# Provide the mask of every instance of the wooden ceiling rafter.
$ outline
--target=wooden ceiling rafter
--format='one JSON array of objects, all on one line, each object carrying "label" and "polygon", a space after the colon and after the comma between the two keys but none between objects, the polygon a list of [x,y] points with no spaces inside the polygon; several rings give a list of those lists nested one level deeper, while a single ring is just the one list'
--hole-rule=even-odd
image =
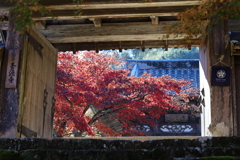
[{"label": "wooden ceiling rafter", "polygon": [[[138,48],[144,50],[147,48],[162,48],[187,46],[187,44],[178,45],[175,41],[183,39],[185,35],[176,36],[171,34],[166,40],[166,33],[167,35],[166,27],[174,24],[177,20],[176,16],[187,8],[201,4],[201,0],[154,0],[154,2],[148,2],[142,3],[141,0],[85,0],[86,3],[82,5],[71,4],[72,0],[38,0],[45,8],[52,11],[53,15],[57,17],[58,21],[54,23],[48,20],[52,20],[52,16],[43,16],[38,13],[33,11],[33,20],[37,22],[37,27],[48,40],[60,51],[75,50],[73,51],[82,50],[95,50],[97,51],[105,49],[118,49],[122,52],[122,49]],[[80,10],[81,14],[77,16],[73,14],[75,10]],[[7,7],[10,7],[10,3],[2,5],[5,11]],[[196,46],[198,43],[193,40],[192,46]]]},{"label": "wooden ceiling rafter", "polygon": [[[154,25],[150,22],[144,22],[122,23],[104,23],[101,28],[97,28],[91,24],[86,24],[64,25],[48,25],[45,29],[41,31],[48,39],[51,43],[76,43],[91,42],[122,41],[147,41],[166,40],[166,33],[167,35],[166,27],[174,24],[176,21],[168,21],[164,22],[159,22],[159,25]],[[183,39],[185,35],[178,35],[180,36],[173,35],[169,35],[167,39],[172,40]]]},{"label": "wooden ceiling rafter", "polygon": [[[142,41],[125,41],[121,42],[121,41],[112,42],[108,41],[110,42],[98,42],[98,49],[101,50],[112,50],[117,49],[120,51],[122,51],[124,49],[142,49],[141,42]],[[166,45],[164,44],[166,44],[165,40],[158,40],[156,41],[144,41],[144,48],[164,48],[165,50]],[[95,43],[97,42],[86,42],[82,43],[75,43],[76,48],[74,49],[79,50],[95,50]],[[72,47],[73,49],[72,43],[54,43],[53,45],[61,51],[63,50],[68,51],[72,50]],[[187,47],[188,45],[188,43],[181,43],[180,45],[179,41],[175,40],[170,40],[172,41],[168,41],[168,47],[178,48],[181,47]],[[197,47],[199,44],[198,40],[192,40],[191,46],[193,47]]]},{"label": "wooden ceiling rafter", "polygon": [[[162,7],[181,6],[190,6],[199,5],[201,2],[201,0],[195,0],[191,1],[185,1],[161,2],[155,2],[137,3],[119,3],[101,4],[92,4],[88,2],[85,3],[87,4],[77,5],[73,5],[75,4],[69,5],[50,5],[44,7],[49,10],[69,10],[88,9],[108,9],[127,8],[143,8],[150,7],[148,8],[155,7]],[[36,8],[31,6],[32,10],[35,10]]]},{"label": "wooden ceiling rafter", "polygon": [[[130,18],[147,17],[155,16],[158,17],[174,17],[178,15],[179,13],[180,12],[175,12],[173,13],[141,13],[125,14],[127,13],[118,14],[94,15],[84,15],[74,16],[73,14],[68,16],[57,16],[57,19],[60,20],[69,20],[86,19],[99,19],[116,18]],[[51,20],[54,18],[51,16],[35,16],[34,15],[33,20],[37,21],[42,20]]]}]

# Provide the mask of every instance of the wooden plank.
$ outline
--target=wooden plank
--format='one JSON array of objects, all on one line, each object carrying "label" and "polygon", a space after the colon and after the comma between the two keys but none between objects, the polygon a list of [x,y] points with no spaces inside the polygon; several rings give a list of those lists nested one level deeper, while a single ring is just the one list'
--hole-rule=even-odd
[{"label": "wooden plank", "polygon": [[178,40],[183,39],[185,38],[183,37],[187,35],[182,35],[177,37],[174,36],[176,35],[171,35],[167,38],[165,38],[166,36],[166,34],[157,34],[139,35],[131,35],[127,34],[125,35],[115,35],[97,36],[85,36],[77,37],[79,36],[71,37],[64,37],[58,38],[60,37],[48,38],[48,40],[52,43],[70,43],[89,42],[98,42],[115,41],[138,41],[142,40],[143,41],[162,40],[168,39],[173,40],[171,39]]},{"label": "wooden plank", "polygon": [[[140,22],[132,23],[116,23],[102,24],[102,28],[97,28],[90,24],[86,24],[82,25],[81,24],[73,25],[49,25],[46,29],[41,31],[47,38],[51,43],[68,43],[91,42],[95,42],[128,41],[145,41],[160,40],[164,40],[167,33],[165,29],[166,27],[175,23],[175,21],[169,21],[167,22],[162,22],[158,25],[153,25],[149,22],[150,23],[138,23]],[[168,40],[175,39],[183,39],[185,35],[178,36],[171,35],[167,38]]]},{"label": "wooden plank", "polygon": [[103,23],[101,28],[97,28],[95,27],[91,24],[85,24],[65,25],[48,25],[45,30],[41,30],[41,31],[47,38],[58,37],[58,38],[63,37],[73,37],[90,36],[94,36],[115,35],[138,35],[159,34],[166,34],[166,27],[172,25],[176,23],[176,21],[169,21],[167,22],[160,22],[159,26],[152,25],[151,22],[142,22],[122,23]]},{"label": "wooden plank", "polygon": [[42,42],[44,42],[49,48],[52,52],[57,54],[57,51],[55,47],[54,49],[54,46],[47,40],[49,39],[45,39],[47,38],[34,26],[32,26],[32,29]]},{"label": "wooden plank", "polygon": [[[154,7],[158,7],[175,6],[191,6],[198,5],[202,2],[199,0],[195,1],[182,1],[164,2],[160,2],[142,3],[120,3],[108,4],[110,3],[102,4],[88,4],[88,2],[85,4],[77,6],[78,5],[52,5],[46,6],[45,5],[46,9],[53,10],[69,10],[86,9],[106,9],[123,8],[137,8]],[[33,10],[37,7],[31,7],[32,11]]]},{"label": "wooden plank", "polygon": [[228,24],[227,21],[224,21],[214,26],[213,29],[212,33],[214,53],[216,55],[224,55],[228,46],[229,40]]},{"label": "wooden plank", "polygon": [[[141,47],[141,41],[124,41],[126,42],[121,42],[121,45],[119,45],[119,42],[101,42],[97,43],[98,49],[100,50],[123,49],[140,49]],[[95,50],[95,43],[91,42],[87,42],[89,43],[76,43],[75,45],[75,49],[76,51],[81,50]],[[147,48],[161,48],[165,47],[165,41],[145,41],[144,45],[146,49]],[[73,50],[73,47],[71,43],[57,43],[53,45],[60,51],[69,51]],[[180,45],[178,41],[168,41],[168,47],[172,47],[176,48],[181,47],[185,47],[188,45],[181,43]],[[199,42],[195,40],[193,40],[191,44],[193,45],[191,46],[197,47],[199,46]]]},{"label": "wooden plank", "polygon": [[[24,112],[24,116],[22,120],[21,124],[25,126],[31,130],[37,133],[37,137],[52,137],[52,130],[50,129],[52,124],[51,117],[51,111],[52,97],[55,92],[56,73],[57,61],[57,50],[45,39],[41,37],[43,35],[39,36],[39,31],[35,31],[34,29],[29,31],[29,35],[43,46],[41,50],[42,56],[39,55],[35,49],[35,47],[31,45],[29,41],[27,41],[28,45],[28,49],[25,49],[28,51],[26,71],[25,78],[26,76],[25,85],[25,91],[23,99]],[[47,104],[45,120],[45,125],[43,129],[43,108],[44,92],[45,88],[49,93],[51,97],[47,99]]]},{"label": "wooden plank", "polygon": [[[148,2],[144,2],[140,0],[85,0],[84,3],[84,4],[88,5],[93,4],[110,4],[127,3],[150,3]],[[39,3],[43,5],[66,5],[73,4],[73,1],[71,0],[39,0]],[[0,8],[4,8],[13,6],[16,2],[15,1],[9,2],[4,1],[0,1]],[[182,2],[189,1],[191,0],[154,0],[154,2]]]},{"label": "wooden plank", "polygon": [[[125,18],[144,17],[156,16],[163,17],[173,16],[177,16],[179,12],[174,12],[169,13],[147,13],[131,14],[116,14],[100,15],[88,15],[74,16],[74,14],[67,16],[57,16],[57,19],[60,20],[70,20],[83,19],[100,18],[100,19],[107,18]],[[33,20],[52,20],[52,18],[51,16],[35,17],[37,16],[33,17]]]},{"label": "wooden plank", "polygon": [[37,133],[33,131],[27,127],[23,125],[19,126],[18,127],[18,131],[22,133],[20,134],[22,134],[27,138],[36,138],[37,137]]}]

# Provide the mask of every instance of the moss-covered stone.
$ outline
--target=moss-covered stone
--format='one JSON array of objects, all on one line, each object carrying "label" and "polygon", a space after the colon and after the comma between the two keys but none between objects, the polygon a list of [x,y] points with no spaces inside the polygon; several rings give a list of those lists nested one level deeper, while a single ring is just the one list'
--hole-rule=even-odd
[{"label": "moss-covered stone", "polygon": [[[61,138],[52,140],[35,138],[25,139],[0,139],[0,156],[0,160],[10,156],[17,156],[21,158],[21,160],[49,160],[53,159],[70,160],[89,160],[93,159],[110,160],[135,160],[133,159],[142,160],[150,159],[153,160],[165,160],[177,158],[184,158],[209,157],[214,158],[211,156],[225,156],[240,157],[240,137],[215,137],[211,138],[207,137],[203,137],[194,140],[182,139],[168,139],[143,141],[133,140],[120,140],[84,139],[67,139]],[[12,159],[17,159],[9,157]]]},{"label": "moss-covered stone", "polygon": [[153,160],[169,160],[173,159],[173,156],[168,149],[158,148],[156,149],[154,149],[152,155]]},{"label": "moss-covered stone", "polygon": [[84,150],[76,150],[78,151],[73,151],[70,153],[69,154],[69,159],[67,160],[99,160],[97,159],[102,160],[108,160],[108,152],[103,150],[90,150],[92,151]]},{"label": "moss-covered stone", "polygon": [[4,139],[0,139],[0,149],[11,150],[16,150],[18,145],[19,140],[17,139],[3,138]]},{"label": "moss-covered stone", "polygon": [[26,151],[22,151],[20,154],[20,158],[23,160],[54,160],[59,159],[64,160],[68,160],[68,152],[59,150],[28,150]]},{"label": "moss-covered stone", "polygon": [[143,149],[142,142],[138,141],[134,141],[120,140],[113,140],[109,141],[103,141],[102,143],[104,147],[104,149],[110,150],[114,150],[119,149],[117,150],[121,149],[119,150],[124,149],[131,149],[129,150],[136,149]]},{"label": "moss-covered stone", "polygon": [[78,149],[76,150],[83,149],[87,150],[90,149],[105,149],[103,143],[104,145],[104,141],[99,139],[76,139],[74,140],[72,139],[67,141],[71,142],[71,147],[69,148],[74,149]]},{"label": "moss-covered stone", "polygon": [[152,159],[152,153],[150,152],[145,151],[147,150],[131,150],[127,151],[127,153],[128,157],[127,155],[128,159],[129,160],[141,160]]},{"label": "moss-covered stone", "polygon": [[0,150],[0,160],[18,160],[20,156],[18,152],[10,151],[8,151]]},{"label": "moss-covered stone", "polygon": [[48,149],[49,147],[50,141],[46,139],[38,138],[20,138],[22,139],[18,139],[18,150],[22,150],[35,149]]}]

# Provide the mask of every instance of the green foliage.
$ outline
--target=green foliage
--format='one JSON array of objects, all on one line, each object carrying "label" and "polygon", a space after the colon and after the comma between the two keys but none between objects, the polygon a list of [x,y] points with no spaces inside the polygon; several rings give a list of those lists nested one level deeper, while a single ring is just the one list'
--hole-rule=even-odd
[{"label": "green foliage", "polygon": [[21,32],[25,32],[28,28],[34,24],[32,17],[34,11],[38,11],[42,15],[51,15],[54,21],[54,19],[55,19],[51,12],[44,7],[43,5],[39,4],[39,0],[17,0],[15,5],[12,7],[11,7],[9,11],[11,15],[11,19],[15,24],[16,31],[17,30]]},{"label": "green foliage", "polygon": [[205,36],[207,32],[206,31],[210,29],[215,25],[220,23],[225,20],[240,18],[240,1],[238,0],[203,0],[200,5],[190,8],[184,12],[179,13],[178,16],[179,22],[168,28],[168,34],[173,34],[175,35],[184,34],[188,35],[184,39],[189,40],[192,38],[200,35],[200,37],[204,37]]},{"label": "green foliage", "polygon": [[19,159],[19,153],[17,153],[13,151],[6,151],[0,150],[0,159],[3,160],[12,160]]},{"label": "green foliage", "polygon": [[[77,5],[78,8],[81,4],[82,6],[83,0],[73,0],[73,3]],[[74,15],[77,16],[81,15],[81,13],[82,13],[80,8],[74,11]]]},{"label": "green foliage", "polygon": [[[9,12],[11,15],[11,19],[15,24],[15,29],[23,33],[30,28],[28,27],[30,27],[35,24],[32,17],[34,12],[38,12],[43,16],[47,15],[52,17],[52,20],[55,21],[57,20],[57,16],[56,18],[52,13],[51,10],[46,9],[44,6],[39,3],[39,0],[5,0],[8,2],[17,2],[10,8]],[[83,0],[73,0],[73,3],[76,4],[77,7],[83,3]],[[74,15],[77,16],[81,14],[81,9],[78,9],[74,11]]]}]

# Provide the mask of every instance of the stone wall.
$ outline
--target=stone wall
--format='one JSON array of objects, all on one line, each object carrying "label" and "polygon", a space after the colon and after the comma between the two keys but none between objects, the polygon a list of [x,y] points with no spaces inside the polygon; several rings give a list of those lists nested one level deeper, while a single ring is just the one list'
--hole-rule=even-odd
[{"label": "stone wall", "polygon": [[220,158],[227,159],[231,158],[240,159],[240,137],[222,137],[208,138],[202,137],[200,138],[191,140],[187,139],[168,139],[144,141],[132,140],[119,140],[85,139],[54,139],[50,140],[44,139],[0,139],[0,159],[3,160],[43,160],[155,160],[188,159],[201,159],[205,158],[207,159],[216,158],[216,156],[223,156]]}]

